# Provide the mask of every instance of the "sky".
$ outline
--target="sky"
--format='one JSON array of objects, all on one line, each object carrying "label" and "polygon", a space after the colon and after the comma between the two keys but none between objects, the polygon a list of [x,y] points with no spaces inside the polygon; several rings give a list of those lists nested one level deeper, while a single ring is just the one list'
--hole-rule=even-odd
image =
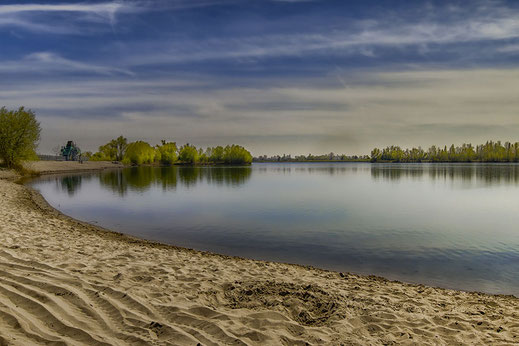
[{"label": "sky", "polygon": [[490,140],[519,141],[519,1],[447,1],[219,0],[23,1],[0,1],[0,106],[32,108],[41,124],[42,134],[38,152],[49,153],[68,140],[75,140],[84,151],[91,150],[120,135],[157,144],[163,139],[205,147],[235,143],[247,147],[253,155],[327,153],[368,154],[373,147],[400,145],[404,147],[470,143],[477,144]]}]

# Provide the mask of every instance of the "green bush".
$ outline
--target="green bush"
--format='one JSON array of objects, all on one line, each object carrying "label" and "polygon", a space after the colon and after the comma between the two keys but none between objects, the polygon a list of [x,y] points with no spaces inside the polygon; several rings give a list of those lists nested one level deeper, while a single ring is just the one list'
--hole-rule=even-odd
[{"label": "green bush", "polygon": [[106,156],[106,154],[101,152],[97,152],[91,156],[90,159],[92,161],[112,161],[112,158],[108,156]]},{"label": "green bush", "polygon": [[177,146],[175,142],[168,142],[162,141],[162,145],[158,146],[157,147],[157,152],[158,160],[163,164],[167,165],[171,165],[175,163],[178,159],[177,150],[178,152]]},{"label": "green bush", "polygon": [[25,110],[23,106],[16,110],[7,110],[4,106],[0,110],[0,158],[5,166],[9,168],[15,168],[20,166],[21,161],[26,160],[38,160],[35,151],[39,140],[41,128],[34,114],[31,110]]},{"label": "green bush", "polygon": [[252,156],[249,151],[247,151],[244,147],[237,145],[232,145],[224,147],[223,159],[224,163],[229,164],[248,164],[252,162]]},{"label": "green bush", "polygon": [[129,144],[128,145],[125,152],[124,159],[121,161],[126,164],[134,164],[138,165],[143,164],[149,164],[154,162],[156,158],[156,150],[147,143],[142,141],[137,141]]},{"label": "green bush", "polygon": [[204,151],[202,148],[197,148],[193,145],[187,144],[177,149],[176,142],[167,142],[163,140],[155,148],[151,147],[148,143],[141,141],[134,142],[126,145],[126,139],[122,136],[100,147],[98,152],[91,156],[91,160],[96,161],[102,161],[106,160],[110,161],[117,160],[119,155],[124,151],[123,163],[137,165],[158,162],[165,165],[171,165],[179,161],[185,164],[204,164],[208,163],[229,164],[250,164],[252,161],[252,155],[244,147],[237,145],[209,147]]},{"label": "green bush", "polygon": [[199,160],[199,153],[195,146],[192,146],[188,144],[186,144],[180,148],[179,156],[179,160],[183,163],[194,164],[198,162]]},{"label": "green bush", "polygon": [[100,146],[98,152],[93,155],[92,156],[91,160],[96,161],[123,161],[125,153],[128,146],[126,137],[120,136],[116,139],[114,139],[104,145]]},{"label": "green bush", "polygon": [[209,161],[215,163],[222,163],[224,160],[224,149],[222,146],[218,146],[213,148],[208,148],[209,157]]}]

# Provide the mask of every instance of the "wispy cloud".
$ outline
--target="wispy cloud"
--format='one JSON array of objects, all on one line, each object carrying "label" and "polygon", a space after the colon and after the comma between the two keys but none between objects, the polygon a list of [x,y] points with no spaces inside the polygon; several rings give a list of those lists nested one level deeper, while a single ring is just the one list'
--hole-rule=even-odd
[{"label": "wispy cloud", "polygon": [[519,53],[519,44],[509,44],[511,45],[506,45],[502,47],[498,48],[498,50],[499,52],[516,54]]},{"label": "wispy cloud", "polygon": [[64,72],[79,73],[86,73],[104,75],[115,75],[119,74],[131,76],[135,75],[131,70],[107,66],[84,63],[83,62],[67,59],[53,52],[37,52],[26,55],[23,59],[15,61],[4,61],[0,66],[0,70],[4,75],[9,74],[14,74],[33,73],[42,74],[55,73],[60,71]]},{"label": "wispy cloud", "polygon": [[[145,12],[174,11],[236,3],[240,0],[128,0],[97,3],[74,3],[52,4],[12,4],[0,5],[0,27],[15,27],[34,32],[40,32],[58,34],[74,34],[78,35],[98,32],[101,28],[85,30],[84,23],[94,23],[109,24],[113,31],[117,21],[117,16],[123,14]],[[61,15],[63,20],[57,21],[48,17],[52,15]]]},{"label": "wispy cloud", "polygon": [[[102,3],[58,4],[20,4],[0,5],[0,26],[9,26],[16,27],[35,32],[43,31],[49,33],[63,34],[72,33],[77,34],[83,32],[69,23],[74,21],[85,22],[104,22],[112,26],[116,24],[116,16],[118,12],[127,12],[137,10],[134,6],[128,3],[118,2],[107,2]],[[49,20],[48,16],[55,14],[65,16],[62,21]]]},{"label": "wispy cloud", "polygon": [[[468,16],[465,11],[459,14],[457,8],[453,7],[437,9],[419,9],[428,14],[420,21],[399,18],[389,15],[385,18],[382,14],[369,21],[364,20],[350,21],[347,29],[338,27],[331,30],[325,26],[321,31],[315,29],[292,33],[279,33],[221,38],[214,38],[191,40],[175,40],[173,44],[164,39],[157,43],[134,43],[137,47],[141,44],[154,52],[153,55],[134,54],[128,57],[128,63],[137,65],[191,62],[195,61],[277,57],[322,55],[343,56],[355,55],[373,58],[378,57],[377,49],[412,49],[422,56],[434,51],[430,46],[461,44],[469,44],[478,42],[495,44],[492,51],[496,53],[500,51],[499,46],[509,44],[507,41],[519,39],[519,10],[507,7],[497,2],[492,5],[476,6]],[[132,46],[133,51],[143,51]],[[508,50],[513,49],[511,45]]]},{"label": "wispy cloud", "polygon": [[111,3],[83,4],[60,4],[56,5],[48,4],[22,4],[0,5],[0,14],[9,14],[29,12],[92,12],[101,15],[106,15],[111,16],[119,9],[123,7],[122,3],[113,2]]},{"label": "wispy cloud", "polygon": [[[470,70],[438,70],[364,74],[355,78],[349,78],[349,87],[320,78],[303,80],[290,86],[257,86],[252,80],[248,87],[227,85],[223,88],[221,79],[206,79],[202,85],[193,84],[193,80],[165,79],[124,79],[118,76],[71,85],[58,80],[30,84],[16,83],[0,88],[0,103],[13,107],[22,104],[35,109],[45,130],[41,150],[50,150],[56,141],[66,140],[65,136],[76,138],[90,149],[111,138],[114,129],[124,128],[127,136],[132,140],[141,139],[156,142],[163,138],[202,145],[206,145],[237,141],[251,148],[255,154],[274,153],[281,147],[288,152],[300,153],[333,151],[367,153],[371,147],[398,143],[406,146],[439,144],[468,141],[479,142],[492,138],[513,139],[519,127],[516,114],[519,103],[516,94],[519,69],[488,70],[474,69]],[[458,132],[466,123],[481,129],[488,127],[487,131]],[[271,136],[270,140],[265,141],[264,134]]]},{"label": "wispy cloud", "polygon": [[[107,0],[101,3],[0,5],[0,25],[2,49],[0,58],[0,105],[11,107],[24,105],[36,111],[44,129],[42,152],[68,137],[76,138],[91,150],[111,138],[114,130],[123,128],[130,140],[143,139],[154,143],[163,138],[203,145],[223,144],[235,141],[248,146],[257,154],[278,152],[279,148],[294,153],[337,151],[364,153],[372,147],[397,143],[405,146],[437,144],[465,141],[481,142],[492,137],[506,139],[513,137],[519,128],[517,91],[519,76],[516,55],[519,50],[519,8],[510,2],[474,0],[462,7],[438,2],[415,2],[395,8],[386,5],[350,6],[337,0],[312,3],[228,0],[135,0],[116,2]],[[93,34],[81,37],[56,37],[39,33]],[[458,133],[465,124],[471,124],[472,131]]]}]

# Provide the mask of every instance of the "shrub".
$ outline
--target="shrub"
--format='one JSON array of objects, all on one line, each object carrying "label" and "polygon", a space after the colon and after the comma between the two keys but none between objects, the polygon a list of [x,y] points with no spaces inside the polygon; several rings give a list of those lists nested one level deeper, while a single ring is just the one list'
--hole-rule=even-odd
[{"label": "shrub", "polygon": [[112,161],[112,158],[108,157],[105,153],[99,152],[97,152],[91,156],[90,159],[92,161]]},{"label": "shrub", "polygon": [[122,162],[126,164],[136,164],[136,165],[153,163],[156,158],[156,150],[147,143],[142,141],[137,141],[131,143],[127,146],[123,161]]},{"label": "shrub", "polygon": [[221,146],[216,146],[218,147],[210,148],[208,150],[210,154],[209,157],[209,161],[215,163],[220,163],[224,161],[224,148]]},{"label": "shrub", "polygon": [[229,164],[248,164],[252,162],[252,156],[249,151],[247,151],[244,147],[237,145],[232,145],[224,147],[223,159],[224,163]]},{"label": "shrub", "polygon": [[25,110],[23,106],[16,110],[7,110],[4,106],[0,110],[0,156],[4,165],[10,168],[14,168],[20,165],[21,161],[26,160],[36,160],[37,158],[35,151],[40,137],[40,123],[36,120],[34,112],[30,110]]},{"label": "shrub", "polygon": [[126,137],[120,136],[116,139],[113,139],[106,144],[99,147],[98,152],[92,155],[92,160],[97,161],[122,161],[124,158],[126,150],[128,146]]},{"label": "shrub", "polygon": [[199,160],[199,153],[195,146],[192,146],[188,144],[186,144],[180,148],[179,159],[181,162],[185,163],[194,164],[198,162]]},{"label": "shrub", "polygon": [[175,163],[178,159],[177,150],[178,150],[175,142],[168,142],[162,141],[162,145],[158,146],[157,147],[157,152],[158,160],[163,164],[167,165],[171,165]]}]

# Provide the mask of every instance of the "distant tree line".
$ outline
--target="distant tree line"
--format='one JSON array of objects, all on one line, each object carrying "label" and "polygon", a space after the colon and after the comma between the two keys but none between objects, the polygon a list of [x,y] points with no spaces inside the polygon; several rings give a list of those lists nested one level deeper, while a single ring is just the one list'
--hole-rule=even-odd
[{"label": "distant tree line", "polygon": [[328,154],[318,155],[307,154],[309,155],[297,155],[293,157],[289,154],[278,155],[270,156],[264,155],[252,158],[254,162],[307,162],[316,161],[314,162],[333,161],[353,162],[360,161],[369,161],[370,157],[367,155],[356,156],[358,155],[349,156],[344,154],[336,154],[332,152]]},{"label": "distant tree line", "polygon": [[[321,155],[301,155],[292,157],[291,155],[260,156],[253,159],[257,162],[366,161],[377,162],[519,162],[519,142],[514,143],[497,141],[488,141],[480,145],[464,144],[460,146],[441,147],[433,146],[424,151],[421,147],[404,149],[398,146],[389,146],[383,149],[376,148],[371,151],[371,155],[356,156],[340,155],[332,153]],[[253,160],[252,155],[244,147],[237,145],[217,146],[204,149],[188,144],[178,147],[176,143],[163,141],[159,145],[153,146],[143,141],[138,141],[129,143],[125,137],[121,136],[101,146],[95,154],[88,152],[84,153],[85,158],[101,161],[118,161],[129,164],[145,164],[160,163],[164,165],[171,165],[176,163],[185,164],[250,164]],[[11,111],[3,106],[0,110],[0,164],[9,168],[23,169],[21,162],[25,160],[37,160],[36,150],[40,136],[41,129],[33,111],[21,107]]]},{"label": "distant tree line", "polygon": [[148,143],[143,141],[139,141],[128,143],[127,139],[122,136],[112,140],[106,144],[99,147],[99,151],[93,154],[88,153],[89,159],[95,161],[119,161],[126,164],[133,164],[137,165],[159,163],[164,165],[181,164],[250,164],[252,161],[252,156],[248,150],[241,146],[233,144],[233,145],[210,147],[205,149],[196,147],[187,143],[179,148],[175,142],[169,142],[162,140],[160,145],[152,146]]},{"label": "distant tree line", "polygon": [[519,162],[519,142],[513,143],[507,142],[503,144],[499,141],[496,142],[488,141],[484,144],[474,146],[471,144],[464,144],[460,146],[451,145],[450,147],[445,146],[442,148],[433,145],[426,151],[421,148],[403,149],[398,146],[389,146],[383,149],[376,148],[371,151],[370,162]]}]

